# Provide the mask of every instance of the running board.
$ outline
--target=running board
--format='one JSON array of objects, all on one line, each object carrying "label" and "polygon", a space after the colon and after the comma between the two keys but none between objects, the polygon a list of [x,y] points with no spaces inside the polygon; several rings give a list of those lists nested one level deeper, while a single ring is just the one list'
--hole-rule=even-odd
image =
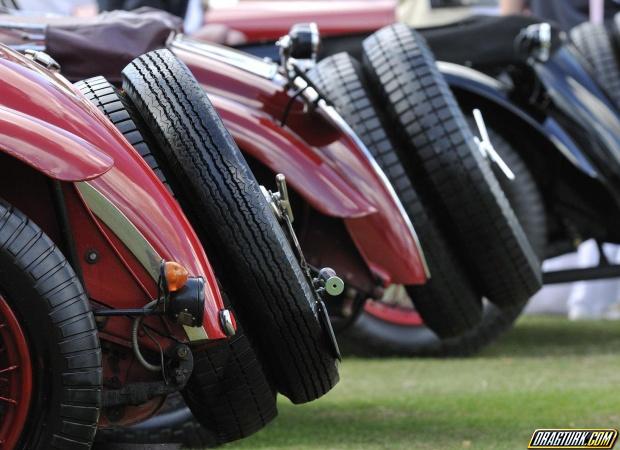
[{"label": "running board", "polygon": [[543,274],[543,285],[566,283],[578,281],[601,280],[605,279],[620,278],[620,265],[614,264],[606,264],[601,266],[586,268],[570,269],[545,272]]}]

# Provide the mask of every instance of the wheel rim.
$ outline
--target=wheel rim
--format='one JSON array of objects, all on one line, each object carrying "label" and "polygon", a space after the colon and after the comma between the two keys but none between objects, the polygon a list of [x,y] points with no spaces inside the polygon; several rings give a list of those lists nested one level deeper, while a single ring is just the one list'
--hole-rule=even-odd
[{"label": "wheel rim", "polygon": [[383,321],[397,325],[404,326],[424,326],[424,323],[418,312],[414,309],[385,303],[379,301],[369,300],[364,304],[364,311],[374,317]]},{"label": "wheel rim", "polygon": [[11,449],[15,447],[27,420],[31,397],[32,383],[32,368],[30,354],[24,332],[11,308],[4,298],[0,294],[0,449]]}]

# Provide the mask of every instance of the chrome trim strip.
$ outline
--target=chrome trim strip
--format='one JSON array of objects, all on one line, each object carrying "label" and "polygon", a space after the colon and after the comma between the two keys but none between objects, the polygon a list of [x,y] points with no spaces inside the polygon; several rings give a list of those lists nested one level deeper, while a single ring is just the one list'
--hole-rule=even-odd
[{"label": "chrome trim strip", "polygon": [[88,182],[79,182],[75,184],[87,205],[97,217],[111,229],[115,234],[127,247],[143,266],[155,281],[159,280],[161,260],[163,259],[129,219],[113,204],[100,192]]},{"label": "chrome trim strip", "polygon": [[307,85],[305,81],[298,76],[294,81],[295,87],[299,89],[303,89],[303,95],[310,104],[315,104],[320,114],[336,127],[340,129],[349,137],[353,140],[372,167],[389,193],[408,229],[418,249],[427,278],[431,277],[425,255],[414,227],[392,185],[372,154],[354,131],[336,110],[333,106],[328,105],[326,101],[317,93],[315,89]]},{"label": "chrome trim strip", "polygon": [[[152,278],[157,282],[160,275],[160,266],[162,258],[148,241],[123,212],[88,182],[77,182],[75,185],[87,205],[91,210],[123,243],[143,266]],[[208,335],[203,326],[197,327],[182,326],[190,342],[208,340]]]},{"label": "chrome trim strip", "polygon": [[203,42],[190,39],[182,35],[178,35],[169,45],[170,48],[175,48],[204,56],[230,65],[268,80],[273,80],[278,73],[279,67],[277,64],[234,49],[216,44]]}]

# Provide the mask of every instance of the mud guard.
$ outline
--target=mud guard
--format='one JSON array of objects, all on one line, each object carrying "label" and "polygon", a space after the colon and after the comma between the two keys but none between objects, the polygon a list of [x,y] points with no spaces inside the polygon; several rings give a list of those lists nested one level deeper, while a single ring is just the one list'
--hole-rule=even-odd
[{"label": "mud guard", "polygon": [[21,161],[50,178],[62,181],[74,182],[89,180],[99,176],[111,169],[114,163],[113,159],[100,151],[88,142],[73,134],[53,125],[11,109],[0,106],[0,151],[9,155]]},{"label": "mud guard", "polygon": [[[246,108],[234,101],[210,92],[210,98],[231,134],[243,151],[262,163],[272,171],[284,173],[292,189],[300,195],[317,211],[327,216],[343,219],[352,239],[367,265],[385,284],[421,284],[427,280],[420,250],[409,236],[410,232],[402,224],[398,211],[389,204],[377,205],[356,186],[352,185],[330,162],[330,158],[342,159],[348,150],[340,147],[336,156],[326,152],[319,152],[289,131],[251,108]],[[366,190],[382,190],[383,186],[375,185],[374,177],[365,173],[348,173],[363,183]],[[349,172],[354,171],[352,162]]]},{"label": "mud guard", "polygon": [[514,103],[508,97],[507,87],[499,81],[474,69],[456,64],[445,62],[437,62],[440,70],[458,99],[464,94],[475,97],[480,100],[482,104],[491,105],[502,110],[507,115],[508,120],[521,121],[530,128],[530,132],[535,133],[537,137],[545,141],[559,152],[563,158],[567,160],[580,171],[589,177],[593,178],[597,177],[598,172],[576,142],[562,128],[555,119],[548,117],[541,123]]}]

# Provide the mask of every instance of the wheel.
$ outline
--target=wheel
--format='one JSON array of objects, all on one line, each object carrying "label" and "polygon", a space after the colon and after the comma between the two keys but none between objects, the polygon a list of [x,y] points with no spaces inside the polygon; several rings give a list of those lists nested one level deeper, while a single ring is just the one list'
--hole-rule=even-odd
[{"label": "wheel", "polygon": [[541,265],[490,168],[477,147],[463,115],[439,70],[430,51],[421,36],[403,24],[395,24],[378,31],[363,41],[363,65],[377,102],[381,101],[386,105],[385,112],[392,126],[388,130],[394,137],[398,153],[408,172],[415,188],[426,205],[433,207],[440,226],[469,270],[470,277],[480,292],[493,303],[503,308],[524,304],[542,285]]},{"label": "wheel", "polygon": [[338,380],[336,360],[318,319],[314,297],[285,236],[269,207],[246,163],[205,94],[185,66],[166,50],[159,50],[135,59],[123,72],[123,84],[127,98],[148,135],[146,139],[176,196],[201,236],[221,280],[230,293],[232,303],[278,390],[295,403],[310,401],[329,391]]},{"label": "wheel", "polygon": [[[266,426],[277,414],[275,395],[259,361],[242,327],[239,323],[237,333],[231,340],[214,343],[194,355],[194,372],[188,383],[186,397],[208,429],[203,429],[191,442],[207,445],[219,445],[249,436]],[[165,185],[171,189],[164,174],[157,164],[145,139],[133,118],[137,114],[115,88],[103,76],[77,82],[76,87],[121,131],[130,144],[137,150]],[[182,427],[172,426],[167,428],[162,426],[168,420],[160,415],[133,427],[102,429],[98,435],[98,440],[105,442],[144,443],[173,442],[160,439],[185,439],[187,426]],[[229,297],[224,294],[227,304]]]},{"label": "wheel", "polygon": [[101,405],[102,375],[100,346],[95,322],[88,299],[72,268],[57,247],[39,228],[20,212],[0,199],[0,442],[3,448],[54,449],[89,449],[94,438]]},{"label": "wheel", "polygon": [[[481,324],[472,330],[459,337],[450,339],[440,339],[419,321],[411,320],[407,324],[407,318],[412,316],[410,311],[395,310],[389,315],[376,310],[376,305],[369,305],[355,323],[339,337],[344,349],[357,354],[428,356],[468,356],[474,354],[509,330],[522,311],[522,306],[501,309],[490,303],[485,302]],[[532,174],[516,150],[499,134],[487,125],[490,137],[498,153],[515,174],[515,180],[511,181],[498,171],[497,177],[503,189],[538,257],[543,260],[547,238],[546,215],[542,195]],[[470,122],[473,127],[473,118]]]},{"label": "wheel", "polygon": [[[620,66],[616,56],[612,43],[612,35],[604,24],[594,24],[590,22],[584,22],[571,30],[570,35],[572,42],[589,64],[593,75],[600,85],[617,107],[620,107]],[[620,16],[616,15],[613,26],[617,27],[620,22]]]},{"label": "wheel", "polygon": [[364,77],[359,63],[346,53],[339,53],[323,60],[308,74],[314,84],[333,105],[353,129],[367,147],[393,186],[416,230],[426,259],[431,277],[424,286],[409,286],[407,290],[416,308],[426,324],[440,337],[455,337],[465,332],[480,323],[482,311],[481,296],[475,291],[459,261],[438,227],[430,209],[423,202],[414,188],[385,129],[387,124],[379,106],[370,98]]}]

